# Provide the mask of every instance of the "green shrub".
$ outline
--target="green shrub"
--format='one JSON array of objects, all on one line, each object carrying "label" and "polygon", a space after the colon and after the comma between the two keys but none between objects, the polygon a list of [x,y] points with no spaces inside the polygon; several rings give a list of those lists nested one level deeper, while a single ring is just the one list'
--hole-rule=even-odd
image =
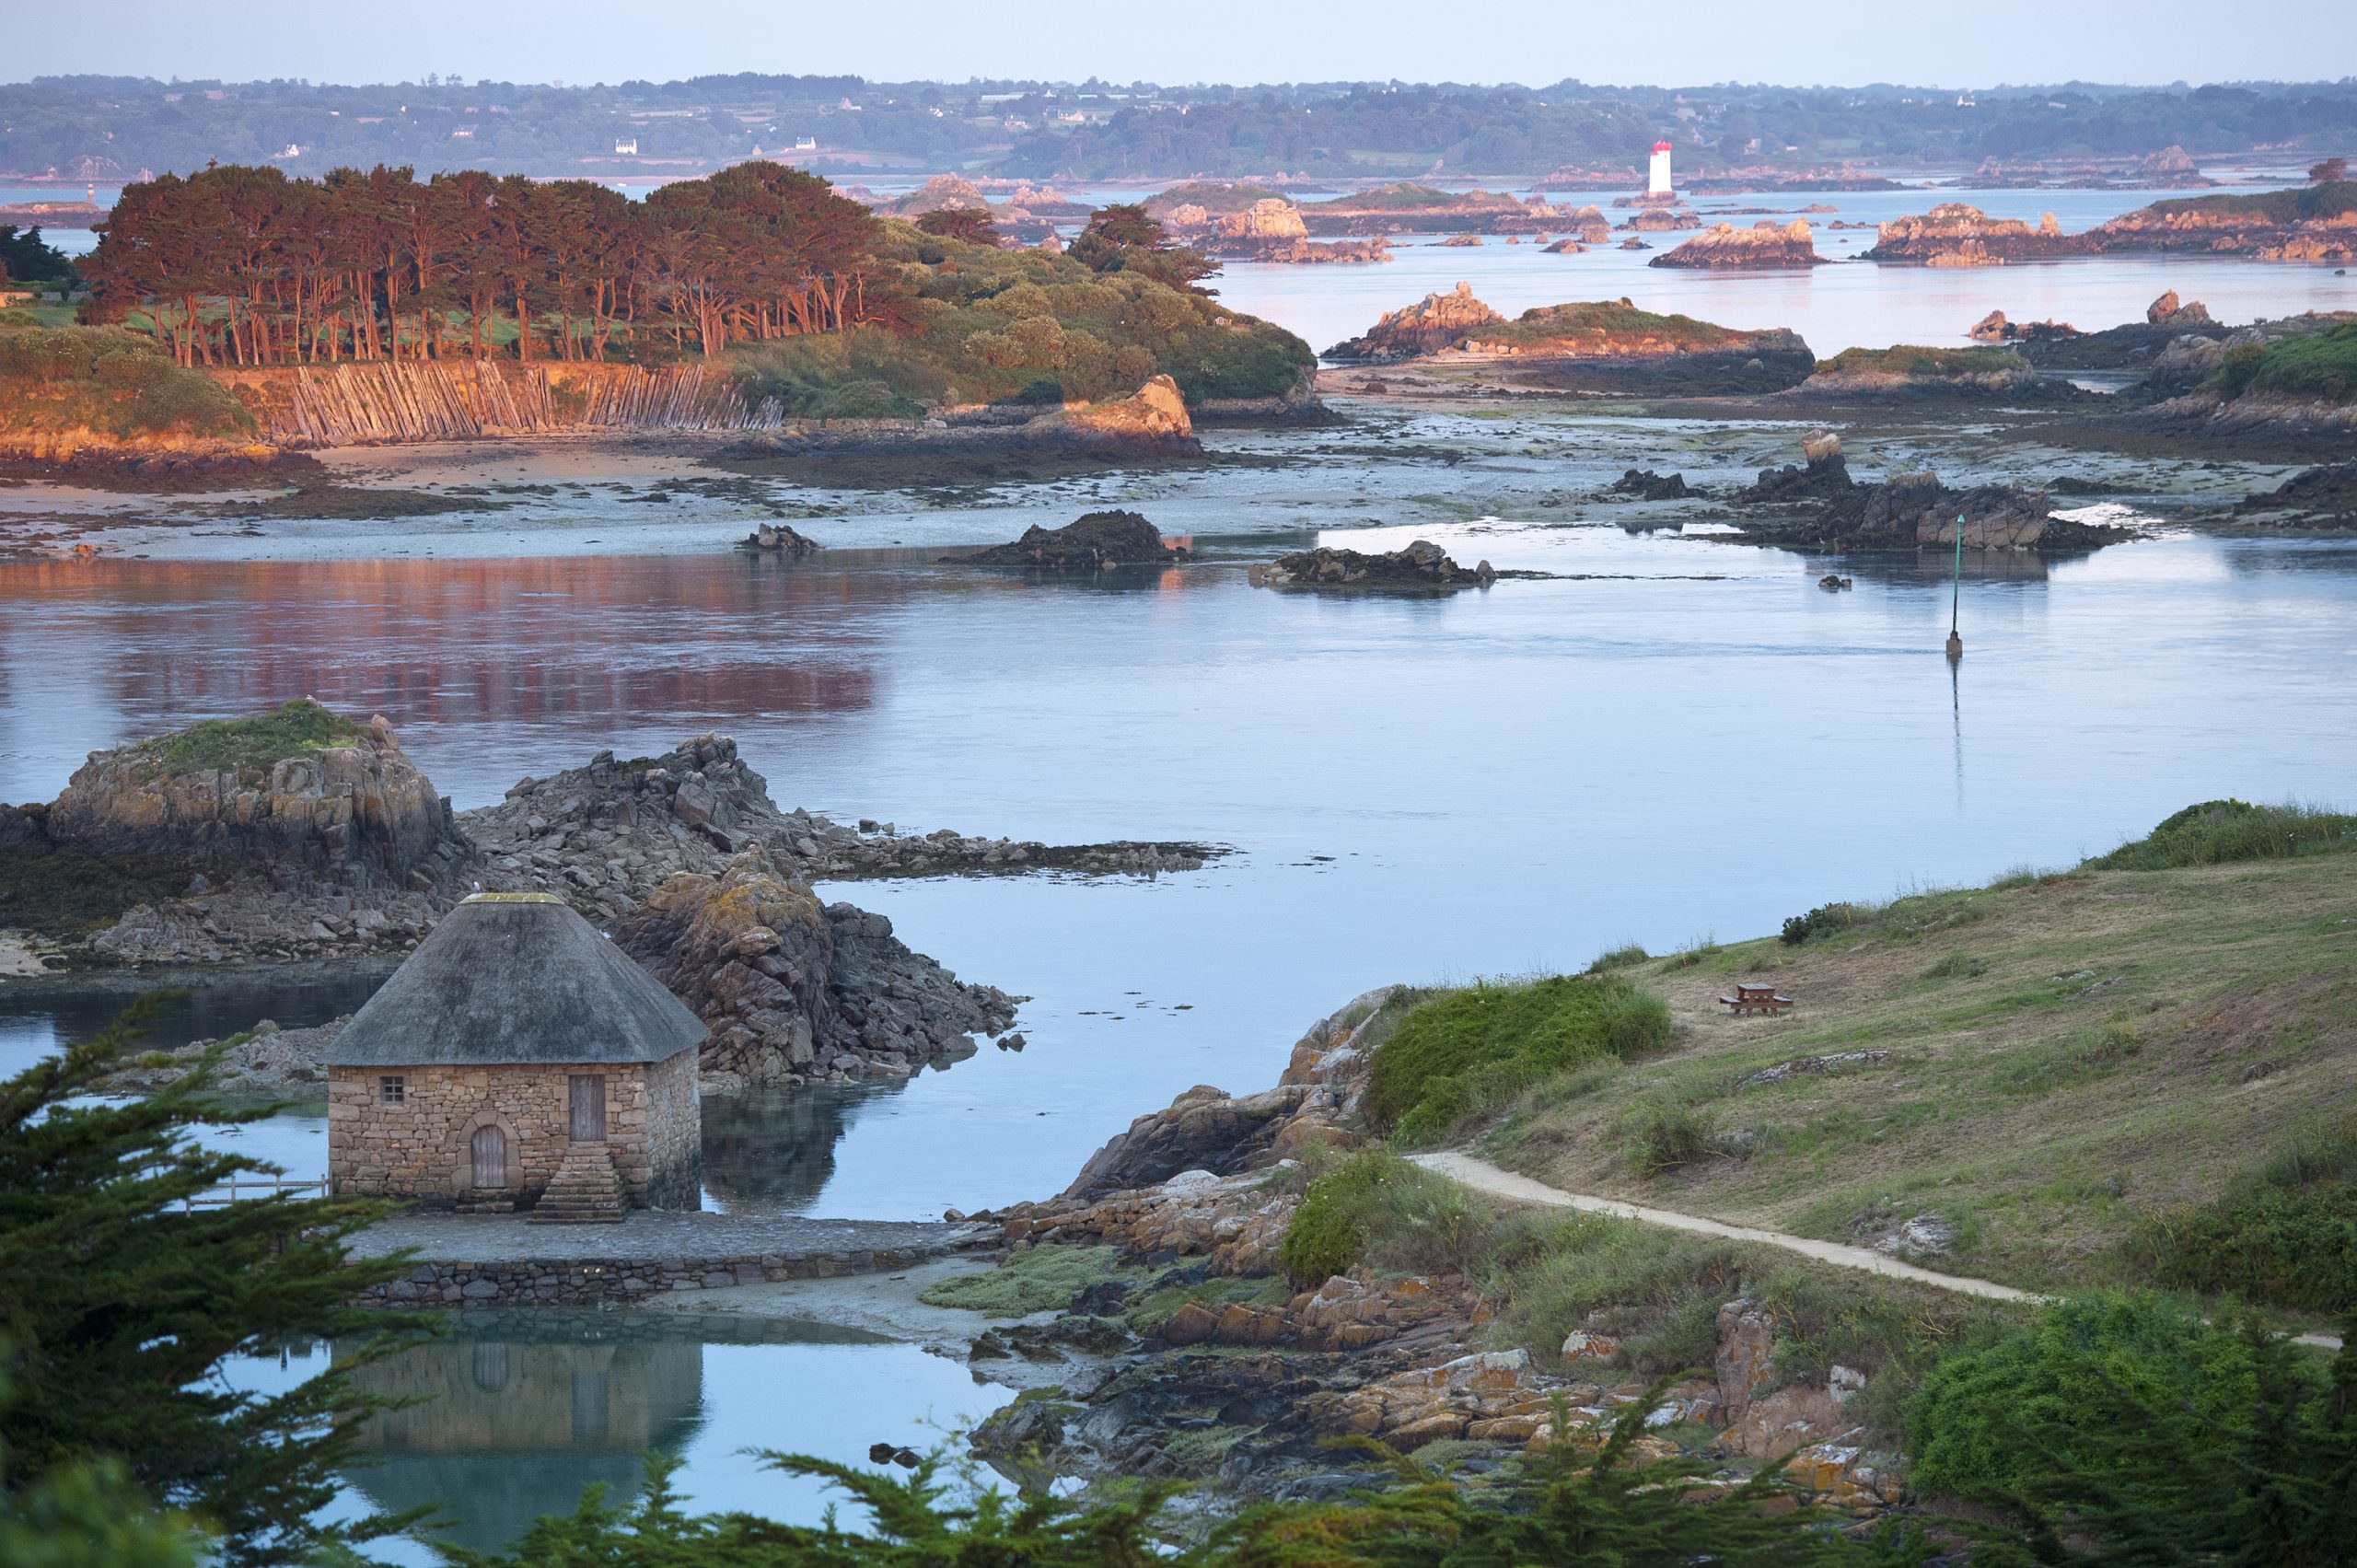
[{"label": "green shrub", "polygon": [[2084,862],[2087,868],[2108,870],[2162,870],[2344,851],[2357,846],[2357,817],[2295,805],[2258,806],[2236,799],[2220,799],[2188,807],[2165,819],[2146,836]]},{"label": "green shrub", "polygon": [[1299,1288],[1311,1288],[1362,1263],[1416,1272],[1460,1272],[1485,1250],[1490,1217],[1461,1185],[1381,1149],[1356,1151],[1310,1182],[1280,1245],[1279,1261],[1289,1280]]},{"label": "green shrub", "polygon": [[1898,345],[1886,349],[1847,348],[1818,366],[1820,373],[1875,373],[1919,377],[1946,377],[1990,374],[2028,373],[2031,367],[2017,351],[2008,347],[1932,347],[1918,345]]},{"label": "green shrub", "polygon": [[1701,1108],[1666,1098],[1657,1098],[1640,1103],[1622,1118],[1620,1132],[1629,1147],[1630,1161],[1642,1176],[1649,1178],[1703,1162],[1718,1153],[1714,1140],[1718,1131],[1714,1116]]},{"label": "green shrub", "polygon": [[1408,1146],[1438,1141],[1461,1121],[1503,1103],[1523,1090],[1567,1069],[1601,1057],[1625,1058],[1661,1046],[1670,1036],[1670,1019],[1666,1004],[1616,974],[1550,978],[1526,984],[1482,984],[1434,996],[1409,1014],[1371,1055],[1365,1109],[1374,1124]]},{"label": "green shrub", "polygon": [[2295,1140],[2266,1165],[2245,1175],[2212,1202],[2174,1208],[2142,1218],[2131,1239],[2131,1249],[2163,1283],[2275,1306],[2333,1314],[2357,1313],[2357,1118],[2318,1133]]},{"label": "green shrub", "polygon": [[1650,961],[1651,956],[1642,945],[1631,943],[1603,952],[1591,962],[1587,972],[1593,974],[1605,972],[1612,970],[1631,967]]},{"label": "green shrub", "polygon": [[[2343,403],[2357,396],[2357,321],[2348,321],[2323,331],[2286,338],[2260,348],[2245,359],[2241,349],[2234,352],[2219,372],[2218,390],[2230,399],[2248,392]],[[2226,374],[2229,364],[2235,370],[2231,378]]]},{"label": "green shrub", "polygon": [[1986,961],[1965,954],[1958,953],[1946,956],[1924,970],[1923,979],[1933,980],[1976,978],[1987,973],[1988,968]]},{"label": "green shrub", "polygon": [[1785,945],[1798,946],[1816,936],[1824,935],[1848,928],[1855,923],[1861,912],[1856,905],[1845,902],[1834,902],[1814,908],[1803,915],[1789,917],[1782,923],[1780,938]]}]

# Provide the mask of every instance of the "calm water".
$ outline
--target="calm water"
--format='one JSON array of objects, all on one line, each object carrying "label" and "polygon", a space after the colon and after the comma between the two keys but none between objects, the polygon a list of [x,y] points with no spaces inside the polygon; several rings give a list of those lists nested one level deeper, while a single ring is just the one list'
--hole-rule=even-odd
[{"label": "calm water", "polygon": [[[355,1379],[369,1391],[424,1401],[372,1419],[361,1439],[366,1456],[331,1516],[436,1505],[446,1527],[418,1532],[482,1551],[502,1549],[543,1514],[571,1512],[586,1485],[604,1484],[611,1500],[627,1502],[641,1490],[649,1449],[683,1460],[672,1481],[690,1511],[740,1510],[813,1524],[838,1495],[816,1481],[765,1469],[749,1450],[769,1449],[865,1465],[869,1444],[883,1440],[925,1451],[1010,1400],[1013,1391],[976,1381],[960,1363],[909,1344],[822,1323],[533,1312],[467,1315],[455,1334],[359,1370]],[[352,1353],[357,1346],[313,1342],[277,1355],[243,1358],[226,1369],[231,1386],[264,1394],[295,1386]],[[425,1565],[441,1560],[417,1540],[395,1540],[380,1553],[394,1563]]]}]

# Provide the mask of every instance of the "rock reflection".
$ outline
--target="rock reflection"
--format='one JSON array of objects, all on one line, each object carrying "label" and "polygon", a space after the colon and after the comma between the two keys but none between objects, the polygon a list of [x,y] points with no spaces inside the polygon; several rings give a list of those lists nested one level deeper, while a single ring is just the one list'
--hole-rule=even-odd
[{"label": "rock reflection", "polygon": [[702,1167],[705,1191],[729,1210],[790,1211],[807,1207],[835,1173],[835,1147],[846,1132],[852,1111],[860,1102],[901,1087],[819,1086],[814,1087],[754,1089],[737,1094],[706,1096],[702,1102]]}]

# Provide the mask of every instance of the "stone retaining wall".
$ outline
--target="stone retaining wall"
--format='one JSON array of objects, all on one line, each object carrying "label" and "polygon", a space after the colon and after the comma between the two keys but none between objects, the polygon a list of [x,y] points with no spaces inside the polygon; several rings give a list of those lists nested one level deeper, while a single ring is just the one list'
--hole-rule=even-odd
[{"label": "stone retaining wall", "polygon": [[404,1277],[373,1287],[356,1299],[359,1306],[400,1308],[452,1306],[575,1306],[632,1303],[668,1292],[843,1276],[909,1268],[941,1255],[938,1247],[652,1260],[629,1259],[416,1263]]}]

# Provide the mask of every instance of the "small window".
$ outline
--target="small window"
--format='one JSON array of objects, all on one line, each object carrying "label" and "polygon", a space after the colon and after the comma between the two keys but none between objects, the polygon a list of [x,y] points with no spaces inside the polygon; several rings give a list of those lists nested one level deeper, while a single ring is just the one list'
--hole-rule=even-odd
[{"label": "small window", "polygon": [[405,1102],[405,1077],[401,1075],[382,1075],[379,1080],[381,1103],[401,1104]]}]

